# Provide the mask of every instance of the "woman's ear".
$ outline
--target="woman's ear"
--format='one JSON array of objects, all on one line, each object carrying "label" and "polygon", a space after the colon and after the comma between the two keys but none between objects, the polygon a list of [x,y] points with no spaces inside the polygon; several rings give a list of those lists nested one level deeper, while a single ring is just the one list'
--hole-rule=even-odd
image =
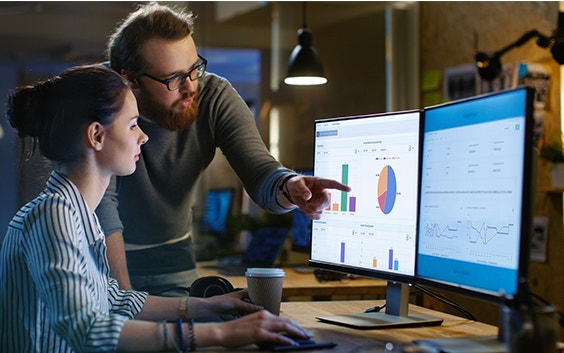
[{"label": "woman's ear", "polygon": [[104,126],[98,122],[93,122],[88,125],[87,132],[87,140],[88,146],[92,148],[96,151],[100,151],[102,149],[106,132]]},{"label": "woman's ear", "polygon": [[139,85],[137,80],[134,74],[130,71],[123,69],[122,69],[120,73],[120,74],[127,82],[131,89],[135,89],[139,88]]}]

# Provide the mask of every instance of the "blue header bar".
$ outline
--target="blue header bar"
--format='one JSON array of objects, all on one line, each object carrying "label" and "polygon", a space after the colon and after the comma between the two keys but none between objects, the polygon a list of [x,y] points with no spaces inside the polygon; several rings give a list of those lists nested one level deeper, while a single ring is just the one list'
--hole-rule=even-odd
[{"label": "blue header bar", "polygon": [[472,98],[467,100],[424,108],[425,120],[424,132],[428,132],[445,129],[493,121],[501,119],[516,117],[524,117],[526,114],[526,88],[516,90],[493,95]]}]

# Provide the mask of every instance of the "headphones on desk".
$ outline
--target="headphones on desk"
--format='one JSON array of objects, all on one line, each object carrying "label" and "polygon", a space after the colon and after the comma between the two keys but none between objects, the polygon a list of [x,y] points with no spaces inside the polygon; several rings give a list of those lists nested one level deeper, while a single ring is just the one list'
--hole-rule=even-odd
[{"label": "headphones on desk", "polygon": [[234,291],[235,289],[231,283],[226,279],[222,277],[216,276],[207,276],[205,277],[201,277],[194,281],[191,286],[189,290],[189,296],[193,297],[197,297],[206,298],[218,295],[229,293]]},{"label": "headphones on desk", "polygon": [[169,288],[156,292],[151,293],[154,295],[161,295],[166,292],[175,290],[178,291],[185,291],[188,296],[205,298],[232,292],[236,290],[228,280],[222,277],[216,276],[207,276],[205,277],[201,277],[195,280],[190,287],[179,287]]}]

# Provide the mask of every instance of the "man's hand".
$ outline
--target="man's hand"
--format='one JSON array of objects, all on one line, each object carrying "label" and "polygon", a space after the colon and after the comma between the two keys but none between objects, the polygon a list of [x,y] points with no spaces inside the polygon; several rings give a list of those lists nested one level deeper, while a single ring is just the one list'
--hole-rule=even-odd
[{"label": "man's hand", "polygon": [[320,219],[324,209],[328,207],[330,203],[330,195],[328,189],[334,189],[346,192],[350,192],[352,188],[335,180],[321,178],[313,176],[308,176],[298,175],[288,180],[285,187],[290,198],[299,208],[299,209],[311,219]]}]

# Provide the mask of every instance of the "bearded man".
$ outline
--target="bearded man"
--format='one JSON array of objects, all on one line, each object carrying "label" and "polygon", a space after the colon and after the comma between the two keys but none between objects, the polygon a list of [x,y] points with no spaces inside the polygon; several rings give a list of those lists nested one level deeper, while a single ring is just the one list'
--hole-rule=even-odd
[{"label": "bearded man", "polygon": [[137,99],[141,118],[138,123],[151,139],[143,147],[136,171],[133,175],[114,179],[96,212],[105,231],[112,276],[118,280],[121,288],[144,290],[152,294],[185,295],[185,292],[162,292],[169,289],[189,287],[197,277],[195,255],[191,236],[192,224],[192,196],[196,182],[213,159],[217,146],[221,149],[251,198],[266,211],[277,214],[288,212],[298,207],[312,219],[318,219],[329,203],[328,187],[350,192],[349,187],[333,180],[301,175],[283,166],[269,153],[260,136],[249,108],[227,80],[206,71],[207,60],[198,54],[192,35],[194,18],[192,14],[154,3],[142,5],[122,22],[110,38],[108,49],[110,66],[128,81]]}]

